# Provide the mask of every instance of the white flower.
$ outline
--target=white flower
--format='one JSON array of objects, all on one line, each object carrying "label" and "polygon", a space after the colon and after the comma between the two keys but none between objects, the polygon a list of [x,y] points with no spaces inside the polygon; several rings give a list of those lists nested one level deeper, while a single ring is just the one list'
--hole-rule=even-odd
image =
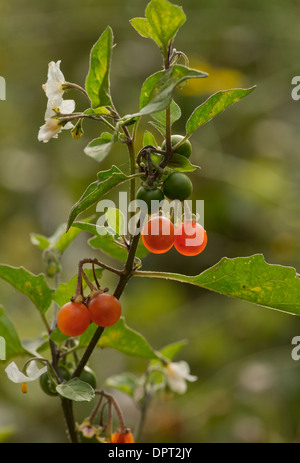
[{"label": "white flower", "polygon": [[15,362],[10,363],[5,370],[6,373],[8,377],[11,381],[15,383],[19,383],[30,382],[35,380],[40,377],[43,373],[47,371],[47,366],[44,367],[40,369],[37,366],[35,361],[31,361],[27,367],[26,371],[27,375],[21,372]]},{"label": "white flower", "polygon": [[60,71],[60,67],[61,59],[55,63],[54,61],[50,62],[48,66],[48,75],[47,82],[42,86],[45,92],[48,99],[54,99],[63,95],[65,89],[64,87],[65,83],[65,78],[61,70]]},{"label": "white flower", "polygon": [[197,380],[197,376],[190,375],[190,368],[187,362],[183,361],[178,362],[171,362],[165,366],[166,372],[167,384],[171,390],[179,394],[183,394],[187,391],[187,386],[186,381],[193,382]]},{"label": "white flower", "polygon": [[63,129],[72,129],[74,125],[70,122],[64,123],[60,120],[52,118],[56,115],[57,111],[62,114],[71,114],[75,109],[75,100],[63,100],[62,97],[58,97],[48,100],[47,108],[45,115],[45,125],[41,126],[38,134],[38,140],[46,143],[52,138],[57,138],[59,132]]}]

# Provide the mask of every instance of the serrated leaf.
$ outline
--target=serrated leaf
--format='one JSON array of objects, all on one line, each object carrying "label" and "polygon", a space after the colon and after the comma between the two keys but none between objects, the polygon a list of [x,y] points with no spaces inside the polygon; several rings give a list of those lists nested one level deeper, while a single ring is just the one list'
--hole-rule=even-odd
[{"label": "serrated leaf", "polygon": [[296,315],[300,315],[300,281],[294,268],[271,264],[266,263],[263,254],[257,254],[249,257],[241,257],[230,259],[226,257],[214,266],[195,276],[189,276],[171,273],[157,272],[136,272],[137,276],[171,279],[179,282],[191,284],[217,293],[251,302],[258,305],[269,308]]},{"label": "serrated leaf", "polygon": [[136,388],[138,384],[138,381],[136,377],[130,373],[123,373],[121,374],[112,376],[108,378],[107,378],[105,382],[106,386],[111,387],[120,391],[132,397],[134,396],[134,393]]},{"label": "serrated leaf", "polygon": [[18,268],[2,264],[0,267],[0,278],[8,283],[21,293],[30,298],[31,300],[41,313],[45,313],[51,304],[54,291],[48,287],[44,274],[35,275],[22,267]]},{"label": "serrated leaf", "polygon": [[73,401],[79,402],[86,401],[90,402],[95,396],[94,389],[86,382],[82,381],[78,378],[73,378],[67,382],[56,386],[57,392],[62,396]]},{"label": "serrated leaf", "polygon": [[196,130],[200,127],[208,122],[213,118],[221,113],[228,107],[235,103],[246,96],[253,91],[257,87],[253,87],[248,89],[234,89],[223,91],[218,92],[207,99],[203,104],[196,108],[188,120],[186,124],[186,133],[188,137]]},{"label": "serrated leaf", "polygon": [[109,170],[100,172],[97,174],[98,180],[89,185],[88,187],[80,198],[72,208],[69,217],[67,226],[67,230],[69,229],[78,215],[82,212],[86,210],[100,200],[105,195],[111,190],[118,185],[126,181],[130,180],[131,177],[126,175],[116,166],[112,166]]},{"label": "serrated leaf", "polygon": [[113,35],[111,27],[107,27],[93,47],[90,56],[90,66],[88,75],[86,81],[86,89],[89,97],[92,103],[92,107],[96,108],[100,106],[111,106],[110,85],[109,79],[111,60],[113,41]]},{"label": "serrated leaf", "polygon": [[111,133],[103,132],[100,137],[93,140],[86,146],[84,150],[85,154],[99,162],[100,162],[105,159],[106,156],[108,155],[112,148],[114,143],[114,137]]},{"label": "serrated leaf", "polygon": [[5,358],[0,356],[0,360],[4,360],[16,356],[24,355],[28,353],[23,347],[21,343],[20,339],[14,326],[10,319],[6,316],[5,309],[0,305],[0,337],[4,338],[5,343],[4,347],[6,348],[4,350]]},{"label": "serrated leaf", "polygon": [[151,27],[152,31],[154,31],[156,37],[158,37],[161,44],[165,53],[169,43],[172,38],[173,40],[175,36],[180,27],[183,25],[186,20],[186,17],[181,7],[174,5],[166,0],[151,0],[146,8],[145,15]]}]

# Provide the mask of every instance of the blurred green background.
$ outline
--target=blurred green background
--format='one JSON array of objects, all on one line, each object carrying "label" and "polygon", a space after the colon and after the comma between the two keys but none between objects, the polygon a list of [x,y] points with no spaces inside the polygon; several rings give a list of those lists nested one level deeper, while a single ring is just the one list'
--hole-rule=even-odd
[{"label": "blurred green background", "polygon": [[[167,255],[146,257],[144,268],[195,274],[218,262],[223,256],[232,257],[263,253],[267,262],[300,268],[299,238],[300,105],[291,98],[292,77],[300,74],[299,54],[300,44],[299,22],[300,6],[296,0],[274,0],[270,2],[255,0],[177,0],[187,14],[187,21],[176,37],[175,48],[188,54],[191,66],[209,72],[209,78],[191,82],[175,94],[175,99],[182,109],[182,117],[173,128],[177,133],[184,133],[185,122],[195,107],[217,90],[257,85],[256,91],[205,126],[192,137],[192,162],[201,165],[202,170],[190,175],[194,185],[193,199],[205,199],[205,225],[208,235],[208,247],[198,258],[186,258],[171,250]],[[112,27],[117,45],[113,52],[112,75],[112,95],[119,112],[124,115],[137,109],[141,85],[146,77],[162,67],[158,50],[152,41],[141,38],[129,24],[131,18],[144,15],[147,0],[54,0],[50,2],[42,0],[0,2],[0,74],[6,78],[8,99],[0,102],[0,203],[0,262],[17,266],[24,266],[36,273],[43,271],[40,253],[30,242],[30,232],[51,235],[59,224],[66,221],[71,207],[98,172],[114,163],[127,172],[127,153],[122,147],[114,148],[110,157],[100,166],[82,153],[85,145],[100,132],[93,120],[85,125],[85,137],[75,142],[67,131],[47,144],[38,142],[37,133],[44,120],[46,98],[41,86],[46,81],[48,61],[62,60],[61,68],[67,80],[84,86],[90,49],[108,24]],[[146,442],[298,442],[300,435],[300,364],[291,359],[291,339],[300,334],[300,319],[188,286],[165,281],[137,279],[130,282],[122,299],[127,323],[144,334],[153,347],[158,348],[177,340],[188,339],[188,344],[174,360],[187,360],[199,381],[190,384],[186,395],[166,400],[159,398],[152,403],[142,439]],[[9,382],[4,372],[5,362],[0,363],[0,432],[6,430],[8,442],[66,442],[59,401],[43,395],[37,383],[30,383],[28,395],[21,394],[19,386]],[[27,300],[1,281],[0,298],[21,338],[36,337],[43,328],[39,315]],[[100,387],[107,376],[129,370],[141,375],[146,363],[108,350],[94,353],[91,364],[98,374]],[[63,257],[63,280],[74,276],[78,259],[101,255],[87,247],[86,234],[81,234]],[[138,415],[132,400],[118,393],[129,426],[134,426]],[[75,408],[79,419],[88,415],[90,406],[82,405]],[[78,108],[86,108],[83,96],[70,93],[68,98],[76,98]],[[139,139],[150,126],[146,120],[140,127]]]}]

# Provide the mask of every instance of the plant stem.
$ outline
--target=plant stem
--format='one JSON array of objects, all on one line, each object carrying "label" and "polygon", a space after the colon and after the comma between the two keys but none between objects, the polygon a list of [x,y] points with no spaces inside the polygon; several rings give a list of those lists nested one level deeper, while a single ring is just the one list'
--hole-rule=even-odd
[{"label": "plant stem", "polygon": [[[79,268],[78,273],[81,279],[82,267],[85,263],[89,263],[97,265],[118,275],[119,279],[118,283],[114,292],[114,296],[118,299],[120,298],[124,290],[129,279],[133,276],[135,268],[134,261],[140,237],[140,232],[136,232],[131,241],[126,261],[123,270],[118,270],[100,262],[96,259],[82,259],[79,263]],[[99,326],[96,330],[84,353],[79,361],[71,378],[79,377],[98,343],[99,340],[105,328]],[[126,142],[130,158],[130,173],[132,177],[130,181],[130,201],[135,200],[135,179],[137,175],[135,173],[136,168],[135,157],[134,142],[129,133],[127,127],[123,127],[123,131],[127,138],[127,142]],[[73,412],[73,402],[65,398],[62,403],[64,413],[68,431],[71,442],[78,442],[78,436],[76,430],[75,422]],[[141,217],[139,222],[137,225],[137,229],[144,219]]]},{"label": "plant stem", "polygon": [[74,416],[73,411],[73,402],[69,399],[67,399],[63,397],[61,397],[61,402],[67,428],[68,432],[68,436],[71,443],[77,443],[79,442],[78,435],[76,429]]}]

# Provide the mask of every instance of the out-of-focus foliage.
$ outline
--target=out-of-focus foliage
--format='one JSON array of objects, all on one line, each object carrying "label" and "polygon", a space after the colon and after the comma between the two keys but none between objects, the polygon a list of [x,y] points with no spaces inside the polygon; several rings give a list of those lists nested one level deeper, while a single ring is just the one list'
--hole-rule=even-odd
[{"label": "out-of-focus foliage", "polygon": [[[173,125],[176,133],[183,133],[186,121],[193,110],[212,93],[230,88],[258,86],[255,92],[199,130],[191,139],[193,149],[191,162],[202,167],[189,175],[194,185],[193,199],[205,199],[205,225],[208,235],[208,247],[199,257],[188,259],[171,250],[167,255],[146,257],[144,268],[195,275],[223,258],[263,253],[269,263],[290,265],[300,270],[299,235],[300,158],[298,154],[300,114],[300,104],[291,98],[291,77],[300,75],[299,54],[299,5],[294,0],[275,0],[271,2],[226,0],[186,0],[175,2],[182,5],[188,19],[176,37],[176,49],[185,52],[190,60],[190,66],[209,73],[210,77],[189,82],[174,94],[183,116]],[[87,74],[90,48],[109,24],[112,28],[117,45],[112,56],[112,94],[120,114],[133,114],[138,110],[140,89],[145,78],[161,68],[160,56],[154,44],[138,35],[128,21],[135,16],[143,16],[147,0],[98,0],[30,1],[11,0],[0,4],[0,74],[6,78],[7,101],[0,101],[0,222],[0,262],[16,266],[24,266],[34,273],[43,272],[40,251],[30,243],[30,232],[51,236],[61,222],[65,222],[72,206],[99,170],[99,164],[82,152],[89,139],[100,136],[98,126],[91,121],[83,127],[90,137],[74,141],[68,132],[46,144],[38,142],[37,134],[44,117],[46,98],[41,86],[46,80],[48,61],[62,59],[61,68],[67,80],[83,85]],[[178,397],[162,397],[153,402],[144,432],[144,440],[158,442],[298,442],[300,430],[299,364],[291,358],[291,339],[300,334],[300,319],[220,296],[176,282],[134,279],[129,284],[123,298],[126,319],[130,327],[138,329],[156,349],[185,337],[190,341],[175,360],[186,359],[198,381],[189,385],[188,394]],[[29,383],[27,395],[22,394],[19,385],[10,385],[4,372],[5,361],[0,363],[0,428],[14,430],[5,437],[10,442],[49,442],[66,440],[59,402],[42,394],[37,383]],[[43,328],[37,312],[26,299],[1,282],[1,302],[15,325],[20,337],[34,338]],[[102,384],[109,375],[127,370],[141,374],[146,363],[109,350],[95,353],[92,362]],[[64,282],[73,276],[80,257],[101,256],[86,245],[86,235],[81,234],[63,256]],[[120,144],[100,165],[107,170],[113,162],[128,174],[127,152]],[[118,397],[128,418],[128,425],[135,425],[137,413],[130,399],[120,393]],[[153,130],[145,120],[140,126],[139,139],[142,144],[144,129]],[[79,416],[87,416],[87,405],[79,405]],[[108,286],[114,287],[115,279],[106,277]]]}]

